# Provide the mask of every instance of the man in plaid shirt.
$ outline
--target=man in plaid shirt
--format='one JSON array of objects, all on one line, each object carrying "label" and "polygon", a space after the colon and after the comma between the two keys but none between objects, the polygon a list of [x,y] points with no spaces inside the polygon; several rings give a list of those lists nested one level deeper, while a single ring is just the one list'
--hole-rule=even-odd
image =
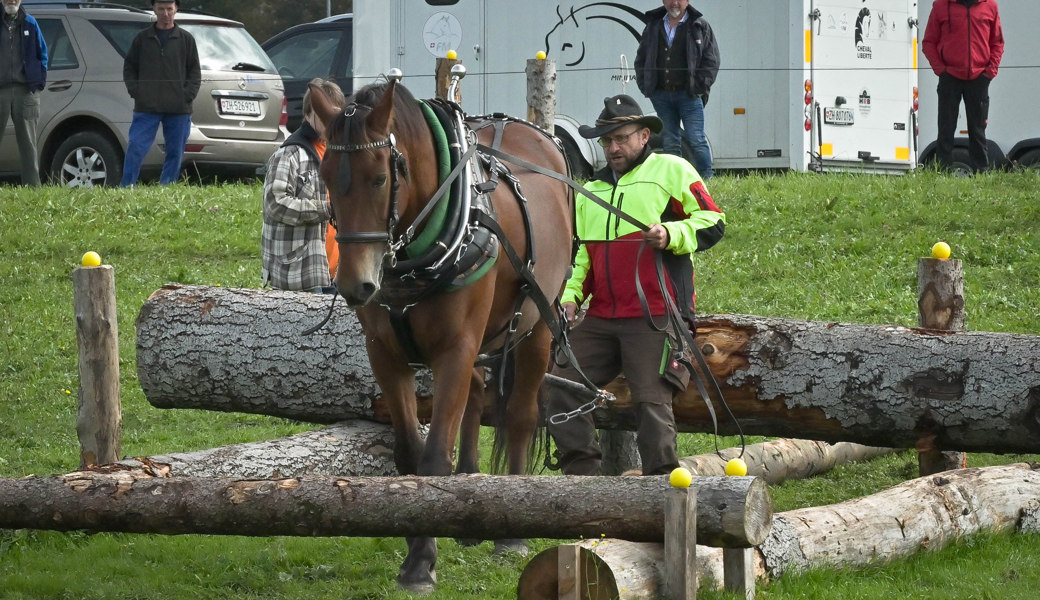
[{"label": "man in plaid shirt", "polygon": [[[331,216],[331,209],[325,186],[319,175],[319,166],[325,150],[324,125],[312,110],[310,86],[303,99],[304,122],[270,158],[264,186],[262,241],[262,281],[276,289],[315,292],[331,291],[331,277],[326,248],[326,229]],[[340,107],[345,106],[344,94],[334,82],[315,79],[309,84],[320,87],[330,101]]]}]

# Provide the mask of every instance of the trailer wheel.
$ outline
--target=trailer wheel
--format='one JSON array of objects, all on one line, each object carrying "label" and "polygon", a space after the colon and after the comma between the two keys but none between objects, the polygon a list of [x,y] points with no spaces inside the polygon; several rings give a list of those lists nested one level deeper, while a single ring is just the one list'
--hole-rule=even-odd
[{"label": "trailer wheel", "polygon": [[584,159],[576,143],[567,134],[559,135],[564,151],[565,157],[570,167],[572,178],[579,181],[587,181],[592,178],[593,173],[593,169]]},{"label": "trailer wheel", "polygon": [[1027,151],[1017,161],[1018,166],[1024,168],[1032,170],[1040,171],[1040,148]]},{"label": "trailer wheel", "polygon": [[970,156],[967,148],[957,148],[953,149],[952,158],[952,163],[950,169],[951,174],[962,177],[970,177],[973,173]]}]

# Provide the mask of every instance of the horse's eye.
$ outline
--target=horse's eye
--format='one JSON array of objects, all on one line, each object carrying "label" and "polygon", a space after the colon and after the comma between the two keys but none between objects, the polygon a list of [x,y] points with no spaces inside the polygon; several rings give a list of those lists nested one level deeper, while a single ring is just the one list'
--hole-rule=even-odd
[{"label": "horse's eye", "polygon": [[385,185],[387,180],[387,175],[378,175],[373,179],[372,184],[373,187],[377,188],[381,187]]}]

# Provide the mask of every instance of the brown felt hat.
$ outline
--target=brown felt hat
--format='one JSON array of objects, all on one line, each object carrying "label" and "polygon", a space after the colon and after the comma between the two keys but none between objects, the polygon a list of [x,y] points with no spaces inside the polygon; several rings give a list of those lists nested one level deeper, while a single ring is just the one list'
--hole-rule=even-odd
[{"label": "brown felt hat", "polygon": [[579,134],[583,137],[588,139],[600,137],[625,125],[635,123],[640,124],[650,129],[654,133],[660,133],[663,125],[661,120],[657,116],[649,115],[644,115],[638,103],[630,96],[622,94],[604,99],[604,108],[597,120],[594,127],[585,125],[579,127]]}]

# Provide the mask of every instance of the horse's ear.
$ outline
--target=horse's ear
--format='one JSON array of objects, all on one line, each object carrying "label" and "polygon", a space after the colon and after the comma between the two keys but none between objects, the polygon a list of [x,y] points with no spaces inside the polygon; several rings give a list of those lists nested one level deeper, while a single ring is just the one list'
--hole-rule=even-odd
[{"label": "horse's ear", "polygon": [[388,83],[386,90],[380,100],[366,118],[366,126],[372,131],[382,134],[388,134],[390,123],[393,117],[394,99],[397,81],[395,80]]},{"label": "horse's ear", "polygon": [[340,109],[333,105],[328,99],[320,87],[311,84],[309,87],[312,109],[325,126],[329,127],[340,111]]}]

